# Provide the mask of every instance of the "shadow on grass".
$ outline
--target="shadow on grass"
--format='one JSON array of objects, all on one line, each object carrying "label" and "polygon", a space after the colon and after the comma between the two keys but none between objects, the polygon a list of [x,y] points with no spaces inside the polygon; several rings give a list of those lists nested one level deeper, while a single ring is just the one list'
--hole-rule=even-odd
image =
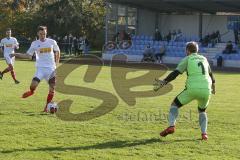
[{"label": "shadow on grass", "polygon": [[167,140],[163,142],[166,144],[176,143],[187,142],[192,142],[201,141],[201,139],[199,138],[197,139],[181,139]]},{"label": "shadow on grass", "polygon": [[4,153],[6,154],[16,152],[33,151],[60,151],[73,150],[71,151],[80,150],[84,150],[101,149],[113,149],[129,147],[133,147],[141,145],[146,145],[155,143],[159,143],[163,142],[161,139],[157,138],[150,138],[152,139],[147,139],[131,141],[124,141],[118,140],[101,143],[87,146],[69,147],[50,147],[31,149],[17,149],[2,151],[0,151],[0,153]]},{"label": "shadow on grass", "polygon": [[101,143],[87,146],[69,147],[50,147],[31,149],[17,149],[2,151],[0,151],[0,153],[6,154],[16,152],[20,152],[31,151],[35,152],[40,151],[45,151],[49,152],[56,151],[65,151],[69,150],[74,151],[79,150],[83,150],[102,149],[113,149],[130,147],[134,147],[142,145],[146,145],[155,143],[168,144],[182,142],[191,142],[201,140],[199,139],[181,139],[173,140],[167,141],[169,140],[164,141],[158,138],[150,138],[152,139],[147,139],[131,141],[124,141],[118,140]]},{"label": "shadow on grass", "polygon": [[33,112],[23,111],[22,113],[27,116],[36,116],[49,115],[48,113],[42,112]]}]

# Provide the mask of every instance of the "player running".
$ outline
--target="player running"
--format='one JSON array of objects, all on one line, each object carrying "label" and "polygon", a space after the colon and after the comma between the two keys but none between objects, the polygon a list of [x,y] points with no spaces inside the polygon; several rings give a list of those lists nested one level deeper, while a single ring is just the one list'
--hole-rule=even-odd
[{"label": "player running", "polygon": [[178,116],[179,108],[189,103],[194,100],[198,100],[199,122],[201,128],[202,136],[202,140],[208,140],[207,131],[207,124],[208,122],[206,110],[210,99],[211,93],[215,95],[215,80],[211,71],[209,64],[207,60],[204,56],[198,54],[198,44],[195,42],[188,42],[186,45],[186,57],[180,62],[175,70],[171,73],[162,81],[158,80],[154,85],[155,92],[168,83],[175,79],[178,75],[183,73],[186,71],[187,75],[187,79],[185,88],[174,100],[171,105],[168,119],[169,123],[169,127],[160,133],[160,136],[164,137],[175,132],[175,126],[176,120]]},{"label": "player running", "polygon": [[10,72],[13,79],[16,85],[20,83],[16,78],[16,76],[14,70],[14,63],[15,59],[14,57],[10,57],[10,54],[12,54],[16,51],[14,50],[19,48],[19,44],[16,38],[12,37],[11,36],[11,30],[9,27],[6,31],[6,38],[2,39],[1,42],[0,47],[3,52],[4,56],[5,59],[8,66],[7,68],[0,73],[0,79],[2,79],[5,73],[6,73]]},{"label": "player running", "polygon": [[37,32],[39,39],[35,41],[33,41],[30,47],[27,52],[27,54],[16,53],[11,55],[11,56],[15,56],[19,58],[26,58],[31,59],[35,52],[36,54],[36,72],[34,78],[33,78],[30,86],[30,90],[26,92],[22,95],[22,98],[26,98],[34,94],[34,92],[36,89],[41,80],[44,79],[48,82],[49,86],[49,92],[47,98],[46,105],[43,112],[47,112],[47,104],[51,102],[54,96],[56,79],[56,74],[55,72],[56,66],[59,62],[60,56],[60,50],[55,40],[48,38],[46,38],[47,34],[47,27],[43,26],[39,26],[38,28],[38,32]]}]

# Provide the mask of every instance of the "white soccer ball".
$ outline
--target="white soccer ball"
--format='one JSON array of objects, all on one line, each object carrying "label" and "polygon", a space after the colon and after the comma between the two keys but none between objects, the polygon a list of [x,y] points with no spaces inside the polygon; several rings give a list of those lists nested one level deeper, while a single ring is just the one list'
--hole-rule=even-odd
[{"label": "white soccer ball", "polygon": [[58,111],[58,106],[56,102],[50,102],[49,104],[48,102],[47,108],[47,112],[54,114],[55,113]]}]

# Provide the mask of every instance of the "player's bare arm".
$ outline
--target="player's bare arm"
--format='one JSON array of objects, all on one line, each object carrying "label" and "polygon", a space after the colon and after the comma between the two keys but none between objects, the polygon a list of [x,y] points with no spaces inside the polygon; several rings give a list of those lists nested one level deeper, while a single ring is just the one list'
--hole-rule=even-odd
[{"label": "player's bare arm", "polygon": [[3,48],[5,47],[1,46],[0,49],[0,53],[3,53]]},{"label": "player's bare arm", "polygon": [[14,49],[19,49],[19,45],[17,43],[14,47]]},{"label": "player's bare arm", "polygon": [[14,57],[22,59],[32,59],[32,56],[28,54],[18,53],[13,53],[15,54],[10,54],[10,57]]},{"label": "player's bare arm", "polygon": [[55,61],[56,65],[58,65],[60,60],[60,51],[56,51],[55,54]]}]

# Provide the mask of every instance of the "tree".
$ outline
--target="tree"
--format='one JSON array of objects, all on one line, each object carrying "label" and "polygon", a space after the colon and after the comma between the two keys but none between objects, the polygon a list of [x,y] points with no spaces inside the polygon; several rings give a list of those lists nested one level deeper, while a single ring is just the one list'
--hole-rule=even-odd
[{"label": "tree", "polygon": [[82,35],[87,35],[92,41],[96,40],[96,36],[103,33],[104,22],[105,12],[105,0],[40,0],[0,0],[0,29],[1,33],[8,27],[13,28],[18,34],[23,35],[27,37],[35,37],[36,29],[38,25],[44,25],[48,26],[48,31],[50,35],[55,34],[61,36],[71,33],[77,36]]},{"label": "tree", "polygon": [[62,0],[54,2],[50,5],[46,4],[42,6],[37,15],[38,19],[41,19],[40,23],[50,26],[49,31],[50,34],[57,34],[63,36],[70,32],[75,35],[81,35],[85,34],[93,40],[95,39],[97,34],[103,32],[104,23],[105,9],[105,4],[104,0],[97,0],[93,1],[87,0]]}]

